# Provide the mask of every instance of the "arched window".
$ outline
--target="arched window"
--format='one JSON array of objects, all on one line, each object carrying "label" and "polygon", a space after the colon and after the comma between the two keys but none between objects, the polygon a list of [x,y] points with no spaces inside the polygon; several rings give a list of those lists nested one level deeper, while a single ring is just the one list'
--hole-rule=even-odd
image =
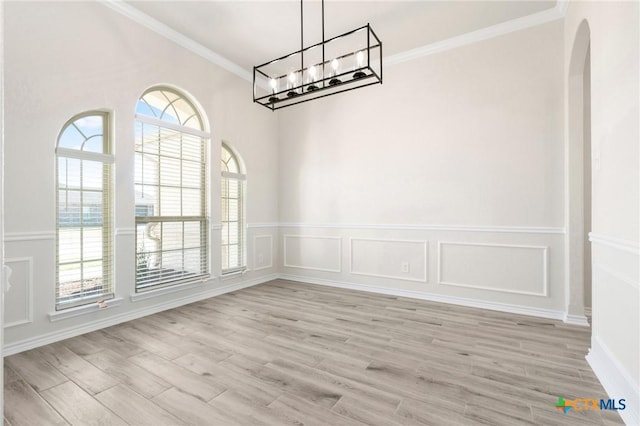
[{"label": "arched window", "polygon": [[56,258],[56,310],[87,304],[113,297],[113,250],[112,169],[113,157],[111,147],[109,113],[101,111],[91,111],[75,116],[64,125],[57,141],[56,155],[57,159]]},{"label": "arched window", "polygon": [[163,87],[150,89],[139,99],[136,109],[135,166],[136,273],[136,292],[203,279],[208,276],[208,228],[206,190],[206,154],[209,135],[204,129],[203,118],[194,105],[184,95],[170,88]]},{"label": "arched window", "polygon": [[222,173],[221,204],[222,238],[221,244],[222,266],[222,273],[226,274],[241,271],[246,268],[245,255],[245,217],[244,213],[245,197],[245,187],[246,176],[243,172],[238,156],[223,142],[221,154],[221,169]]}]

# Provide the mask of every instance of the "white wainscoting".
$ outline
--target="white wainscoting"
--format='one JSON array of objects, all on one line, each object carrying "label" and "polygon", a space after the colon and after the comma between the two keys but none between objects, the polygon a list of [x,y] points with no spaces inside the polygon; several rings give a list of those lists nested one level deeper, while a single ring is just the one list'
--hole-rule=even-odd
[{"label": "white wainscoting", "polygon": [[330,272],[341,272],[342,268],[342,237],[306,235],[283,235],[283,263],[284,267]]},{"label": "white wainscoting", "polygon": [[410,281],[428,282],[428,242],[423,240],[380,239],[368,238],[350,238],[350,274]]},{"label": "white wainscoting", "polygon": [[448,242],[438,241],[438,284],[510,293],[548,297],[548,246],[495,244],[483,243],[459,242]]},{"label": "white wainscoting", "polygon": [[4,327],[8,328],[33,322],[33,257],[15,257],[5,259],[5,264],[10,267],[12,272],[9,280],[11,287],[9,291],[5,293],[4,317],[5,319]]},{"label": "white wainscoting", "polygon": [[254,266],[252,270],[256,271],[273,267],[273,239],[271,234],[267,234],[263,235],[254,235],[253,254],[253,262]]}]

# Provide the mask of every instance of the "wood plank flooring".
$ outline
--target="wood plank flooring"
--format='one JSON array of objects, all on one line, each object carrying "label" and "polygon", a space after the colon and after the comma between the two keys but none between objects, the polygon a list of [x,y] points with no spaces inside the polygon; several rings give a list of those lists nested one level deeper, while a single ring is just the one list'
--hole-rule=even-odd
[{"label": "wood plank flooring", "polygon": [[5,358],[5,425],[219,425],[544,425],[610,425],[623,423],[617,413],[608,411],[559,412],[555,407],[558,398],[606,398],[606,394],[584,359],[589,346],[590,330],[556,321],[280,280],[209,299]]}]

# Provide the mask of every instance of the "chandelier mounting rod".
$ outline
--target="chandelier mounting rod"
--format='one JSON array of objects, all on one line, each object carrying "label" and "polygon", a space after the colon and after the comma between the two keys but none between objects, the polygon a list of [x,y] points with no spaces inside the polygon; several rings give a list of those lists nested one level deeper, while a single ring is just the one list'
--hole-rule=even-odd
[{"label": "chandelier mounting rod", "polygon": [[[324,65],[325,61],[325,30],[324,9],[324,0],[321,0],[322,20],[322,62]],[[325,73],[324,66],[322,68],[323,86],[325,85],[324,81],[325,77]]]},{"label": "chandelier mounting rod", "polygon": [[303,4],[303,0],[301,0],[300,3],[301,24],[301,56],[301,69],[304,69],[304,44],[303,31],[304,25]]}]

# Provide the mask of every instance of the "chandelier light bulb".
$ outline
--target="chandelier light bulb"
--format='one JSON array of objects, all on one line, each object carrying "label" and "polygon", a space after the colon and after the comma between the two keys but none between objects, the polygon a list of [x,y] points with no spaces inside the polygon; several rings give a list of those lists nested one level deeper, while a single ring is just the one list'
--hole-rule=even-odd
[{"label": "chandelier light bulb", "polygon": [[272,94],[269,98],[269,102],[272,104],[278,101],[280,99],[276,96],[277,88],[277,80],[274,78],[270,78],[269,83],[272,89]]},{"label": "chandelier light bulb", "polygon": [[296,84],[296,75],[294,71],[290,72],[288,77],[289,83],[289,89],[290,89],[287,94],[288,97],[293,97],[298,95],[298,94],[294,88]]},{"label": "chandelier light bulb", "polygon": [[278,90],[278,80],[277,80],[273,77],[269,79],[269,86],[271,86],[271,95],[269,98],[269,102],[273,104],[279,100],[277,96],[276,97],[276,93]]},{"label": "chandelier light bulb", "polygon": [[331,66],[333,70],[334,74],[334,76],[337,72],[339,66],[339,62],[338,60],[334,58],[331,62]]},{"label": "chandelier light bulb", "polygon": [[317,70],[315,65],[310,67],[309,67],[308,71],[309,79],[309,83],[310,83],[307,87],[307,91],[314,91],[318,89],[318,88],[315,84],[316,78],[316,74]]},{"label": "chandelier light bulb", "polygon": [[333,71],[332,74],[333,78],[329,81],[329,86],[333,86],[343,83],[340,79],[336,77],[337,73],[338,73],[339,63],[338,59],[334,58],[331,62],[331,66]]},{"label": "chandelier light bulb", "polygon": [[367,75],[362,69],[364,66],[364,52],[363,50],[356,52],[356,67],[357,71],[353,74],[353,79],[359,79],[367,76]]}]

